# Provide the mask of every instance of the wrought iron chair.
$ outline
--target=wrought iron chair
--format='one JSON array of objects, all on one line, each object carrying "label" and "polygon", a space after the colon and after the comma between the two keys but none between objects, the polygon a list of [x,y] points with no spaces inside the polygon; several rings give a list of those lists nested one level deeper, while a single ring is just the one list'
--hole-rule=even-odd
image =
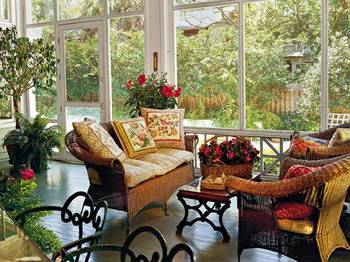
[{"label": "wrought iron chair", "polygon": [[[187,253],[189,260],[193,262],[194,258],[192,250],[188,245],[182,243],[176,245],[168,252],[165,239],[160,232],[156,229],[152,227],[148,226],[144,226],[137,229],[130,234],[124,243],[123,246],[119,246],[107,244],[95,245],[88,247],[77,249],[70,252],[69,250],[76,247],[80,246],[86,242],[90,242],[89,238],[82,239],[68,245],[59,250],[58,252],[53,255],[53,261],[56,261],[56,259],[61,259],[60,261],[64,262],[68,261],[73,262],[76,257],[83,254],[87,254],[101,252],[116,252],[120,253],[120,262],[129,261],[133,262],[140,261],[146,262],[150,261],[154,262],[158,261],[167,262],[171,262],[175,258],[178,253],[182,251]],[[135,239],[135,238],[144,233],[148,233],[152,235],[157,239],[160,244],[161,250],[161,254],[157,251],[154,252],[149,260],[144,254],[137,255],[129,248]]]},{"label": "wrought iron chair", "polygon": [[[340,227],[339,222],[342,211],[347,190],[350,184],[350,157],[346,157],[337,161],[327,164],[318,170],[306,175],[286,180],[280,180],[276,182],[257,182],[241,179],[234,177],[230,177],[227,184],[229,188],[239,191],[238,203],[239,209],[239,228],[238,255],[240,256],[244,249],[253,248],[263,248],[278,252],[299,261],[327,261],[329,257],[335,249],[340,248],[350,249],[350,247]],[[299,234],[280,229],[274,215],[274,201],[279,198],[289,197],[304,192],[309,192],[312,197],[308,198],[307,204],[313,205],[317,209],[317,213],[316,217],[312,219],[313,227],[312,233],[308,235],[304,234]]]},{"label": "wrought iron chair", "polygon": [[[97,244],[102,234],[102,230],[104,226],[108,208],[106,202],[100,202],[96,205],[90,196],[90,195],[83,191],[79,191],[71,195],[66,201],[62,207],[58,206],[44,206],[31,209],[25,211],[16,216],[15,219],[19,224],[22,228],[25,225],[27,217],[34,214],[38,212],[53,211],[60,212],[60,217],[62,222],[67,224],[71,224],[78,228],[78,234],[77,238],[79,244],[75,246],[79,249],[82,248],[83,241],[80,243],[84,236],[84,226],[89,224],[95,230],[94,234],[87,237],[88,241],[83,243],[91,245]],[[88,252],[84,260],[88,262],[90,254]],[[78,255],[75,259],[75,261],[80,261]],[[77,241],[67,244],[67,246],[70,246]],[[73,207],[75,205],[75,209],[80,211],[73,211]]]}]

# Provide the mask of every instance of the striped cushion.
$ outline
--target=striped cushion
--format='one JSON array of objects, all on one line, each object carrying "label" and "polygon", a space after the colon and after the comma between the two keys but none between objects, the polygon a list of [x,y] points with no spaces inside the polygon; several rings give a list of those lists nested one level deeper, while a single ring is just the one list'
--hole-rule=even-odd
[{"label": "striped cushion", "polygon": [[277,219],[304,219],[308,218],[312,216],[314,212],[314,208],[313,206],[302,203],[295,203],[283,202],[279,204],[278,205],[276,209],[275,208],[274,214]]},{"label": "striped cushion", "polygon": [[299,165],[294,165],[288,169],[287,173],[284,178],[284,179],[288,179],[292,178],[297,177],[308,174],[312,172],[321,168],[322,167],[310,167]]}]

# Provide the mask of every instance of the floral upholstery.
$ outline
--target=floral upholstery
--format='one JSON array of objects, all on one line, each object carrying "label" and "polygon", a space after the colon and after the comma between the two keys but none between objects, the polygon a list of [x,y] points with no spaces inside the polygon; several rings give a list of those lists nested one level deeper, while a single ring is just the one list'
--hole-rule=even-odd
[{"label": "floral upholstery", "polygon": [[314,208],[313,206],[302,203],[282,202],[277,205],[277,207],[274,212],[276,218],[279,219],[295,219],[293,220],[310,218],[314,213]]},{"label": "floral upholstery", "polygon": [[145,108],[141,108],[141,116],[145,118],[148,128],[158,148],[159,147],[164,147],[180,149],[185,149],[184,132],[183,125],[184,113],[184,109],[170,109],[162,110]]},{"label": "floral upholstery", "polygon": [[112,124],[115,131],[118,137],[122,144],[124,150],[130,158],[135,158],[148,153],[156,152],[157,148],[153,139],[148,130],[144,119],[140,117],[134,118],[126,120],[120,121],[113,121]]},{"label": "floral upholstery", "polygon": [[300,137],[298,136],[294,136],[291,143],[290,149],[290,153],[292,157],[305,159],[306,157],[307,149],[309,148],[320,147],[324,147],[328,146],[329,141],[312,137],[306,136]]},{"label": "floral upholstery", "polygon": [[321,168],[322,167],[309,167],[301,165],[294,165],[288,169],[287,173],[284,178],[284,179],[288,179],[301,176],[301,175],[305,175],[310,173]]}]

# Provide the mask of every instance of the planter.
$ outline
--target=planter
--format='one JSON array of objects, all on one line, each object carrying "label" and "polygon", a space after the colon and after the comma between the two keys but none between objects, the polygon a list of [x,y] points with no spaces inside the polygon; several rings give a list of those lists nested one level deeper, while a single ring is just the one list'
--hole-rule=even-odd
[{"label": "planter", "polygon": [[6,149],[9,157],[9,164],[13,165],[14,161],[14,156],[13,158],[14,150],[14,145],[6,145]]},{"label": "planter", "polygon": [[201,163],[200,165],[202,176],[205,178],[209,176],[210,175],[216,175],[221,176],[222,172],[223,173],[227,176],[234,176],[246,179],[248,179],[252,177],[253,165],[252,163],[243,164],[225,165],[221,165],[217,164],[212,166],[208,166],[204,164]]}]

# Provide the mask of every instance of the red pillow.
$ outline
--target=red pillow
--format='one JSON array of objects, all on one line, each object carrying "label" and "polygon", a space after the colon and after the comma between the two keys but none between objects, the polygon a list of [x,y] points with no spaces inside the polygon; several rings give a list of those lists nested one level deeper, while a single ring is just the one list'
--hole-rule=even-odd
[{"label": "red pillow", "polygon": [[290,149],[290,153],[293,157],[298,158],[305,158],[306,156],[307,148],[310,147],[322,147],[327,146],[329,141],[315,138],[306,136],[302,137],[294,136],[291,142]]},{"label": "red pillow", "polygon": [[318,167],[310,167],[299,165],[293,165],[293,166],[289,168],[286,175],[285,175],[284,179],[288,179],[292,178],[297,177],[308,174],[312,172],[321,168],[322,167],[316,166]]},{"label": "red pillow", "polygon": [[283,202],[283,203],[278,204],[278,205],[274,212],[276,218],[279,219],[296,219],[294,220],[301,219],[306,219],[312,216],[315,208],[313,206],[302,203]]}]

